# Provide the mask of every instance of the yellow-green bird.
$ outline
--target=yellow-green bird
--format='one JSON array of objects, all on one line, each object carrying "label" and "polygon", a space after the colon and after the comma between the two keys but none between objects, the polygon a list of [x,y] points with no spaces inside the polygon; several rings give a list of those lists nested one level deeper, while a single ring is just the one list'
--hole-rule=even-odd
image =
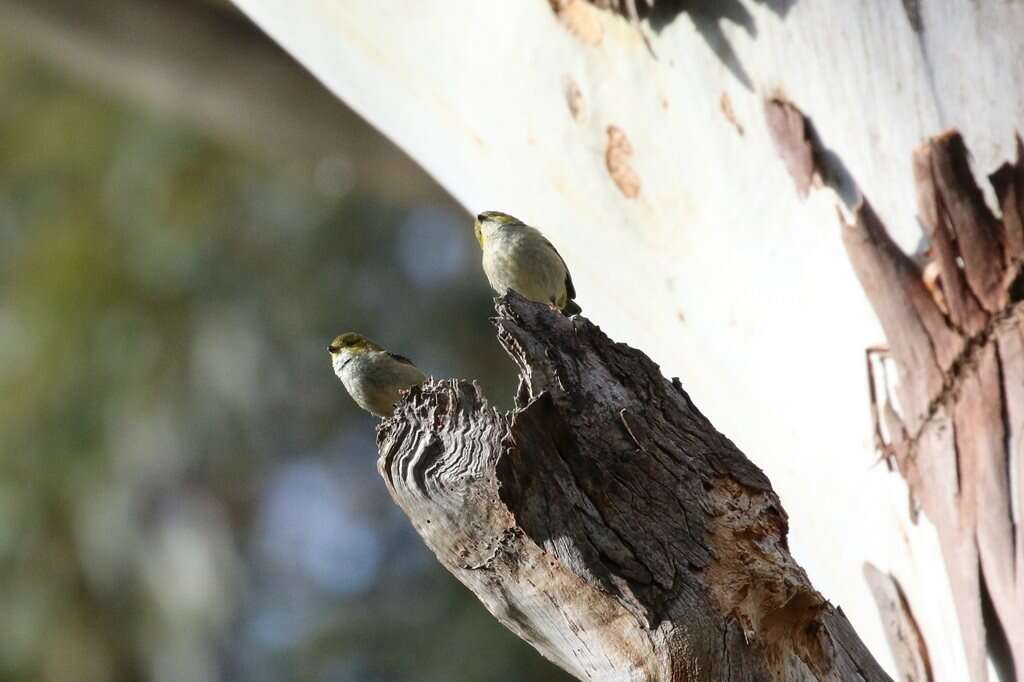
[{"label": "yellow-green bird", "polygon": [[407,358],[390,352],[360,334],[349,332],[337,336],[328,347],[334,370],[355,402],[363,409],[377,416],[386,417],[392,415],[395,403],[401,398],[401,391],[427,381],[426,375]]},{"label": "yellow-green bird", "polygon": [[574,301],[576,294],[570,274],[564,260],[552,244],[540,231],[505,213],[494,211],[486,211],[478,215],[474,227],[475,235],[482,249],[483,269],[492,288],[501,296],[511,289],[531,300],[552,305],[567,315],[581,313],[581,308]]}]

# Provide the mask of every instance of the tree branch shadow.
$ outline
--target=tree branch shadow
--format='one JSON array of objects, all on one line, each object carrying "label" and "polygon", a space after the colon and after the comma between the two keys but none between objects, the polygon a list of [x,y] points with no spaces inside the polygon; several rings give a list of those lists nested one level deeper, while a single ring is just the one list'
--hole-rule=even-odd
[{"label": "tree branch shadow", "polygon": [[[674,22],[680,14],[685,13],[718,59],[747,90],[754,91],[753,82],[728,40],[722,28],[722,22],[727,21],[742,28],[752,38],[757,38],[757,28],[755,18],[741,0],[661,0],[655,2],[653,7],[649,7],[643,2],[636,2],[639,19],[647,19],[655,33],[659,33]],[[783,20],[797,0],[750,0],[755,4],[765,6]]]}]

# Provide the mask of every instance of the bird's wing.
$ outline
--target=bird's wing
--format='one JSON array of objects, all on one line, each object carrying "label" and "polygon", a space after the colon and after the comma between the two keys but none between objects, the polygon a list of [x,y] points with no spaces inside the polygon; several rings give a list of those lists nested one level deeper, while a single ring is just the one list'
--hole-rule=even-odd
[{"label": "bird's wing", "polygon": [[566,273],[566,279],[565,284],[567,296],[567,300],[573,300],[576,296],[575,288],[567,265],[555,247],[546,237],[541,237],[544,241],[551,249],[560,260]]},{"label": "bird's wing", "polygon": [[388,356],[397,361],[411,366],[416,367],[414,363],[408,358],[404,356],[395,353],[389,352],[385,352]]}]

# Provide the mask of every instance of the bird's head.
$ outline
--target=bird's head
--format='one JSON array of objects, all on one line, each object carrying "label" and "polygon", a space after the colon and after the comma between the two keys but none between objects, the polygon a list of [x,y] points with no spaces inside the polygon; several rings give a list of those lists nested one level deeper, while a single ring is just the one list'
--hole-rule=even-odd
[{"label": "bird's head", "polygon": [[347,362],[364,353],[383,350],[380,346],[360,334],[350,332],[337,335],[329,345],[328,349],[336,371],[340,370]]},{"label": "bird's head", "polygon": [[508,225],[513,225],[522,224],[520,220],[508,214],[496,211],[486,211],[479,214],[476,219],[474,226],[475,235],[482,248],[487,239],[497,231]]}]

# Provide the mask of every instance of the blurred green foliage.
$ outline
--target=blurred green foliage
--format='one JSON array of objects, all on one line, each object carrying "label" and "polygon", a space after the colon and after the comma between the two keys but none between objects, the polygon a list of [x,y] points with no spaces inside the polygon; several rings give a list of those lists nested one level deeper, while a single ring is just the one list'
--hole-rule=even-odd
[{"label": "blurred green foliage", "polygon": [[0,46],[0,396],[0,680],[106,680],[551,680],[567,678],[494,621],[431,557],[389,498],[375,470],[374,419],[358,411],[332,373],[324,344],[339,331],[357,330],[410,357],[435,376],[476,377],[501,408],[511,403],[515,369],[498,347],[487,317],[493,312],[467,218],[444,199],[414,207],[382,205],[352,192],[360,159],[327,159],[312,174],[273,164],[71,83],[39,64]]}]

